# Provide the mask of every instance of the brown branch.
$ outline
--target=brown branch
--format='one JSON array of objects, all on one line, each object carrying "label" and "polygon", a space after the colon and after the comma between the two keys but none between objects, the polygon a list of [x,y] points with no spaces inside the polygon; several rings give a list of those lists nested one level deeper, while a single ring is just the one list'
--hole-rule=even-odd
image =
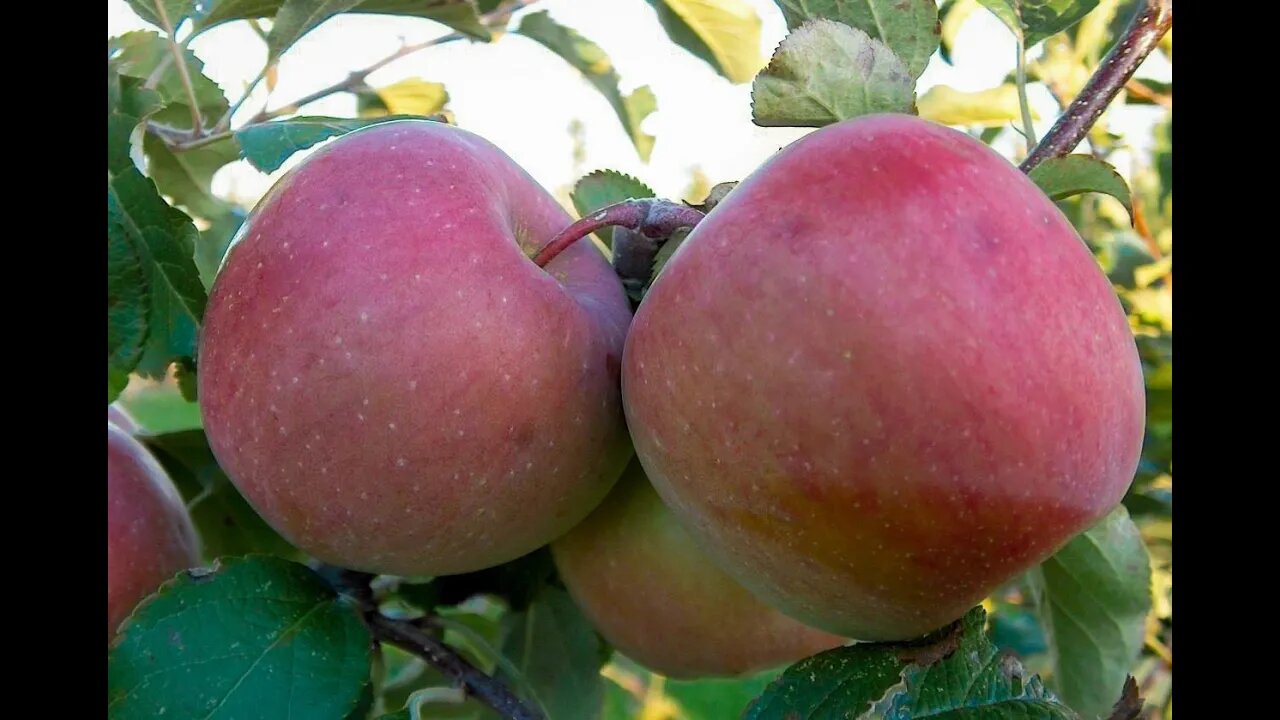
[{"label": "brown branch", "polygon": [[1082,140],[1110,103],[1131,78],[1141,63],[1157,46],[1160,40],[1172,26],[1172,0],[1143,0],[1121,39],[1111,50],[1083,89],[1040,142],[1019,166],[1024,172],[1028,172],[1045,160],[1069,154]]},{"label": "brown branch", "polygon": [[[410,45],[405,45],[390,55],[361,70],[353,72],[345,79],[271,111],[265,109],[249,120],[247,124],[263,122],[296,112],[303,106],[337,93],[357,90],[362,86],[369,75],[391,63],[417,51],[427,48],[461,40],[468,39],[463,33],[453,32],[432,40]],[[487,14],[481,16],[480,20],[486,27],[493,28],[505,24],[514,12],[536,2],[538,0],[517,0],[513,3],[498,8]]]},{"label": "brown branch", "polygon": [[596,211],[570,225],[545,244],[534,256],[533,262],[540,267],[544,267],[567,248],[582,238],[605,227],[621,227],[636,231],[648,238],[657,239],[667,239],[678,229],[694,227],[705,215],[693,207],[669,201],[644,198],[621,201]]},{"label": "brown branch", "polygon": [[492,709],[505,720],[547,720],[541,711],[530,707],[516,696],[506,685],[478,669],[431,633],[421,627],[422,620],[395,619],[385,616],[379,611],[370,586],[373,575],[323,565],[318,571],[333,583],[337,589],[356,603],[360,609],[365,623],[376,640],[394,645],[421,658],[453,680],[457,687],[470,696]]},{"label": "brown branch", "polygon": [[263,110],[249,120],[247,124],[254,124],[267,121],[297,112],[303,106],[337,93],[355,91],[362,87],[369,75],[391,63],[413,53],[426,48],[465,39],[464,35],[455,32],[424,42],[403,46],[393,53],[365,68],[350,73],[347,78],[291,102],[274,110]]}]

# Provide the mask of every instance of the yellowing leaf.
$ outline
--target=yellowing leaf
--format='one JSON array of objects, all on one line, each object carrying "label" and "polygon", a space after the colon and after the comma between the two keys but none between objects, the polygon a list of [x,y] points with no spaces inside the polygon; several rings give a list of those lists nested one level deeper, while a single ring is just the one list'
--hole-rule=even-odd
[{"label": "yellowing leaf", "polygon": [[668,35],[674,42],[709,64],[732,83],[749,82],[766,63],[760,52],[761,21],[755,10],[743,0],[649,0]]},{"label": "yellowing leaf", "polygon": [[998,87],[976,92],[967,92],[943,85],[935,86],[918,99],[917,104],[920,116],[942,124],[966,126],[999,127],[1020,118],[1019,102],[1016,87],[1012,84],[1005,84]]},{"label": "yellowing leaf", "polygon": [[450,99],[444,84],[431,82],[416,78],[409,78],[404,80],[373,90],[376,100],[366,94],[362,99],[360,113],[361,117],[378,117],[388,115],[430,115],[441,111]]}]

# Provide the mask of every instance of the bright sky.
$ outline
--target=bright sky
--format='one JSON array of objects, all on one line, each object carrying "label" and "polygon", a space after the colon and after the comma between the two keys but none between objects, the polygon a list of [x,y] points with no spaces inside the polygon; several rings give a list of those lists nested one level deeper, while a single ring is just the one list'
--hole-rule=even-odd
[{"label": "bright sky", "polygon": [[[641,162],[606,100],[565,62],[531,40],[509,33],[493,44],[459,42],[423,50],[387,66],[368,79],[376,87],[412,76],[446,84],[457,123],[499,145],[550,191],[567,186],[592,169],[611,168],[638,176],[661,196],[680,198],[698,166],[712,183],[743,178],[777,150],[809,130],[755,127],[750,120],[750,84],[734,85],[668,40],[646,0],[543,0],[525,12],[543,10],[604,48],[621,76],[623,92],[648,84],[656,95],[658,108],[641,127],[658,138],[649,163]],[[404,42],[420,42],[449,32],[448,28],[420,18],[342,15],[327,22],[303,38],[284,55],[269,106],[276,107],[331,84],[395,51]],[[919,84],[920,95],[937,83],[972,92],[998,86],[1014,64],[1014,45],[1011,35],[989,13],[977,12],[964,24],[948,65],[935,55]],[[213,29],[192,42],[192,49],[206,64],[205,71],[234,101],[266,61],[265,45],[246,24],[237,21]],[[215,191],[251,206],[276,178],[302,157],[302,152],[280,171],[267,177],[240,161],[221,170],[215,180]],[[1129,107],[1112,120],[1134,145],[1148,143],[1149,128],[1161,116],[1158,108]],[[766,59],[786,33],[782,15],[772,0],[744,0],[755,7],[763,22],[761,52]],[[108,36],[151,27],[139,19],[123,0],[108,0]],[[306,114],[354,116],[355,97],[342,93],[305,107]],[[1039,136],[1051,125],[1057,109],[1047,92],[1032,93]],[[576,118],[584,127],[585,161],[575,166],[570,125]],[[1155,53],[1139,73],[1164,80],[1171,79],[1171,66]],[[262,86],[237,117],[241,121],[261,109],[266,91]],[[1119,157],[1118,168],[1127,175],[1126,158]]]}]

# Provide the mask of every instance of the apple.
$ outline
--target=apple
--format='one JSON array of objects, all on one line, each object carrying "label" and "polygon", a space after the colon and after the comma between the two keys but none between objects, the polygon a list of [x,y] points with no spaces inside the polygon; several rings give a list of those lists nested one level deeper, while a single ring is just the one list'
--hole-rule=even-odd
[{"label": "apple", "polygon": [[620,399],[620,358],[631,313],[624,291],[603,255],[589,243],[578,243],[541,269],[529,258],[572,220],[556,201],[496,146],[467,131],[431,121],[396,121],[353,132],[316,151],[278,182],[248,218],[212,287],[199,346],[198,377],[204,427],[219,463],[260,515],[295,546],[321,560],[354,570],[399,575],[457,574],[498,565],[543,546],[578,523],[603,499],[631,456]]},{"label": "apple", "polygon": [[134,419],[118,404],[110,404],[108,407],[108,421],[131,435],[137,434],[139,427]]},{"label": "apple", "polygon": [[789,663],[845,643],[844,639],[802,625],[761,602],[712,562],[657,495],[638,462],[633,461],[606,500],[582,523],[550,546],[560,576],[578,606],[611,645],[655,672],[674,678],[733,677]]},{"label": "apple", "polygon": [[778,153],[720,202],[677,249],[638,310],[624,351],[624,406],[639,458],[659,493],[718,563],[766,602],[807,624],[861,641],[913,639],[955,620],[1004,582],[1037,564],[1117,505],[1134,476],[1144,432],[1144,383],[1125,312],[1091,253],[1053,202],[1009,162],[972,137],[911,116],[878,114],[842,122],[811,133]]},{"label": "apple", "polygon": [[121,428],[108,421],[108,637],[110,642],[120,624],[140,601],[179,571],[195,566],[199,563],[199,544],[197,535],[183,501],[168,475],[147,448]]}]

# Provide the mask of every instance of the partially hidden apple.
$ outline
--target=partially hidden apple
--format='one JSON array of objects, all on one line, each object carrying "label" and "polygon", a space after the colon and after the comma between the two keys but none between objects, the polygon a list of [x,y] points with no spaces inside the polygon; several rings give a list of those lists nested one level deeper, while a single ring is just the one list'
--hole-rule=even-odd
[{"label": "partially hidden apple", "polygon": [[844,639],[802,625],[761,602],[712,562],[655,493],[638,462],[633,461],[606,500],[586,520],[550,546],[557,569],[575,602],[611,645],[655,672],[674,678],[732,677],[789,663],[845,643]]},{"label": "partially hidden apple", "polygon": [[631,312],[624,291],[606,259],[589,243],[579,243],[541,269],[529,258],[572,220],[544,189],[494,145],[465,130],[429,121],[394,121],[353,132],[316,151],[277,183],[244,224],[212,288],[199,347],[199,390],[205,429],[220,465],[263,518],[300,549],[324,561],[356,570],[401,575],[455,574],[490,567],[526,554],[570,529],[604,498],[631,454],[621,409],[619,363]]},{"label": "partially hidden apple", "polygon": [[199,563],[199,541],[189,515],[176,488],[165,471],[148,449],[126,431],[108,421],[108,537],[107,550],[108,608],[108,640],[115,635],[118,627],[139,602],[172,576]]},{"label": "partially hidden apple", "polygon": [[625,408],[638,455],[658,491],[718,563],[764,600],[805,623],[860,640],[900,640],[919,636],[955,620],[1002,583],[1033,566],[1108,513],[1123,497],[1136,468],[1144,431],[1144,389],[1140,363],[1124,311],[1105,275],[1062,213],[1023,173],[982,143],[961,133],[908,115],[879,115],[846,121],[815,131],[778,153],[718,204],[675,252],[639,308],[627,341],[623,373]]},{"label": "partially hidden apple", "polygon": [[114,403],[108,406],[108,421],[123,430],[128,434],[133,435],[138,433],[140,429],[136,421],[118,403]]}]

